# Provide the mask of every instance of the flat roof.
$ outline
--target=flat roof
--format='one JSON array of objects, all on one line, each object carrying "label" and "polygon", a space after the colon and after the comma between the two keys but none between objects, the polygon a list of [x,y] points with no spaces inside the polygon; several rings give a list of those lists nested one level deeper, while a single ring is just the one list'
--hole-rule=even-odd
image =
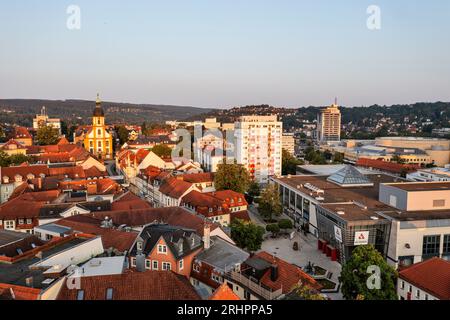
[{"label": "flat roof", "polygon": [[450,182],[407,182],[405,183],[401,183],[387,184],[390,186],[406,191],[441,191],[446,190],[450,191]]},{"label": "flat roof", "polygon": [[29,237],[32,236],[31,234],[7,230],[0,230],[0,247],[4,246]]},{"label": "flat roof", "polygon": [[116,274],[120,274],[123,272],[125,263],[125,256],[117,256],[113,257],[93,258],[86,263],[81,266],[82,272],[84,272],[80,275],[84,277],[93,276],[112,275]]},{"label": "flat roof", "polygon": [[[389,183],[398,182],[403,179],[396,177],[380,173],[367,175],[368,179],[373,182],[374,186],[361,186],[343,187],[331,182],[327,181],[328,176],[307,175],[276,178],[272,180],[283,183],[291,188],[309,196],[313,198],[320,196],[322,198],[316,202],[321,203],[345,203],[355,201],[360,202],[369,207],[370,207],[382,204],[378,199],[380,183]],[[305,186],[308,183],[324,191],[323,195],[316,193]]]},{"label": "flat roof", "polygon": [[342,212],[342,214],[336,214],[344,220],[349,222],[364,221],[373,221],[374,224],[381,222],[379,221],[388,222],[384,217],[379,215],[375,210],[367,208],[366,209],[354,203],[350,203],[346,204],[325,204],[320,206],[335,213]]},{"label": "flat roof", "polygon": [[[401,221],[412,221],[435,220],[450,219],[450,210],[405,211],[397,209],[379,201],[379,188],[380,184],[386,184],[407,191],[425,191],[450,190],[450,182],[401,182],[405,179],[384,174],[371,174],[366,176],[375,184],[372,186],[350,187],[342,187],[334,183],[327,181],[328,176],[306,175],[276,178],[271,178],[276,182],[281,183],[298,192],[315,199],[314,201],[330,211],[345,221],[352,222],[366,220],[373,220],[371,216],[377,216],[381,220],[384,218],[395,219]],[[323,191],[318,193],[304,186],[308,183]],[[338,215],[336,211],[344,211],[345,215]]]},{"label": "flat roof", "polygon": [[[42,283],[47,277],[42,273],[46,270],[40,269],[35,269],[31,270],[29,267],[41,261],[37,256],[31,256],[33,257],[11,264],[0,264],[0,283],[4,283],[23,286],[26,286],[26,278],[33,277],[33,288],[44,288]],[[78,238],[74,238],[68,242],[58,245],[55,247],[48,250],[42,251],[42,261],[43,260],[53,255],[73,247],[86,241],[86,239]]]}]

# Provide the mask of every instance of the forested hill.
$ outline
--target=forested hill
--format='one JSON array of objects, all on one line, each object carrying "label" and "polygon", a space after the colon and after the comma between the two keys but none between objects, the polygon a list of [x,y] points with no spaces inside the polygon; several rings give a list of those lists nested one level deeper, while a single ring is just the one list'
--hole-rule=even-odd
[{"label": "forested hill", "polygon": [[[77,100],[47,100],[25,99],[0,99],[0,123],[15,123],[26,126],[31,126],[33,117],[40,112],[42,105],[46,107],[48,115],[53,118],[60,118],[70,123],[85,124],[90,123],[93,110],[95,106],[95,101]],[[112,102],[103,102],[102,105],[104,109],[107,122],[112,123],[141,124],[145,121],[150,122],[163,122],[167,120],[183,120],[206,112],[210,112],[212,109],[183,106],[140,104],[120,103]]]}]

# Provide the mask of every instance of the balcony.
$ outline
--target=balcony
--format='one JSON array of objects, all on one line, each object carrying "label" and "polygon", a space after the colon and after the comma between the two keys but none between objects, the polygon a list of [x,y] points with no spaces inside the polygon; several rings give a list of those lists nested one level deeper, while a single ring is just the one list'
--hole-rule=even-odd
[{"label": "balcony", "polygon": [[275,291],[262,285],[257,279],[250,277],[250,278],[246,276],[239,272],[232,271],[225,276],[225,277],[240,285],[266,300],[274,300],[282,295],[282,288]]}]

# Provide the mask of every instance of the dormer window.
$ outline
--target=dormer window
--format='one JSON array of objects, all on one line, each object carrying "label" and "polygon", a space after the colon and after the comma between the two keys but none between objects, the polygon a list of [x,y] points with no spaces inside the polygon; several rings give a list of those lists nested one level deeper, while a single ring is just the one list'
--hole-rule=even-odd
[{"label": "dormer window", "polygon": [[142,251],[143,245],[143,243],[139,241],[138,243],[137,241],[137,250]]},{"label": "dormer window", "polygon": [[7,184],[8,182],[9,184],[9,177],[8,176],[4,176],[3,179],[3,183]]},{"label": "dormer window", "polygon": [[16,175],[15,178],[15,182],[22,182],[23,179],[21,175]]}]

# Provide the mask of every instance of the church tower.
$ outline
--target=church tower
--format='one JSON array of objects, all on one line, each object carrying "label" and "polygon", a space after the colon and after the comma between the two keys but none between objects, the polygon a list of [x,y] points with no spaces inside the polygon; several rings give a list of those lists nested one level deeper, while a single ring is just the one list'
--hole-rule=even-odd
[{"label": "church tower", "polygon": [[100,98],[98,93],[97,95],[96,104],[93,113],[92,121],[92,125],[90,129],[87,133],[84,140],[84,145],[86,149],[100,160],[113,158],[112,141],[112,136],[106,129],[105,121],[105,117]]}]

